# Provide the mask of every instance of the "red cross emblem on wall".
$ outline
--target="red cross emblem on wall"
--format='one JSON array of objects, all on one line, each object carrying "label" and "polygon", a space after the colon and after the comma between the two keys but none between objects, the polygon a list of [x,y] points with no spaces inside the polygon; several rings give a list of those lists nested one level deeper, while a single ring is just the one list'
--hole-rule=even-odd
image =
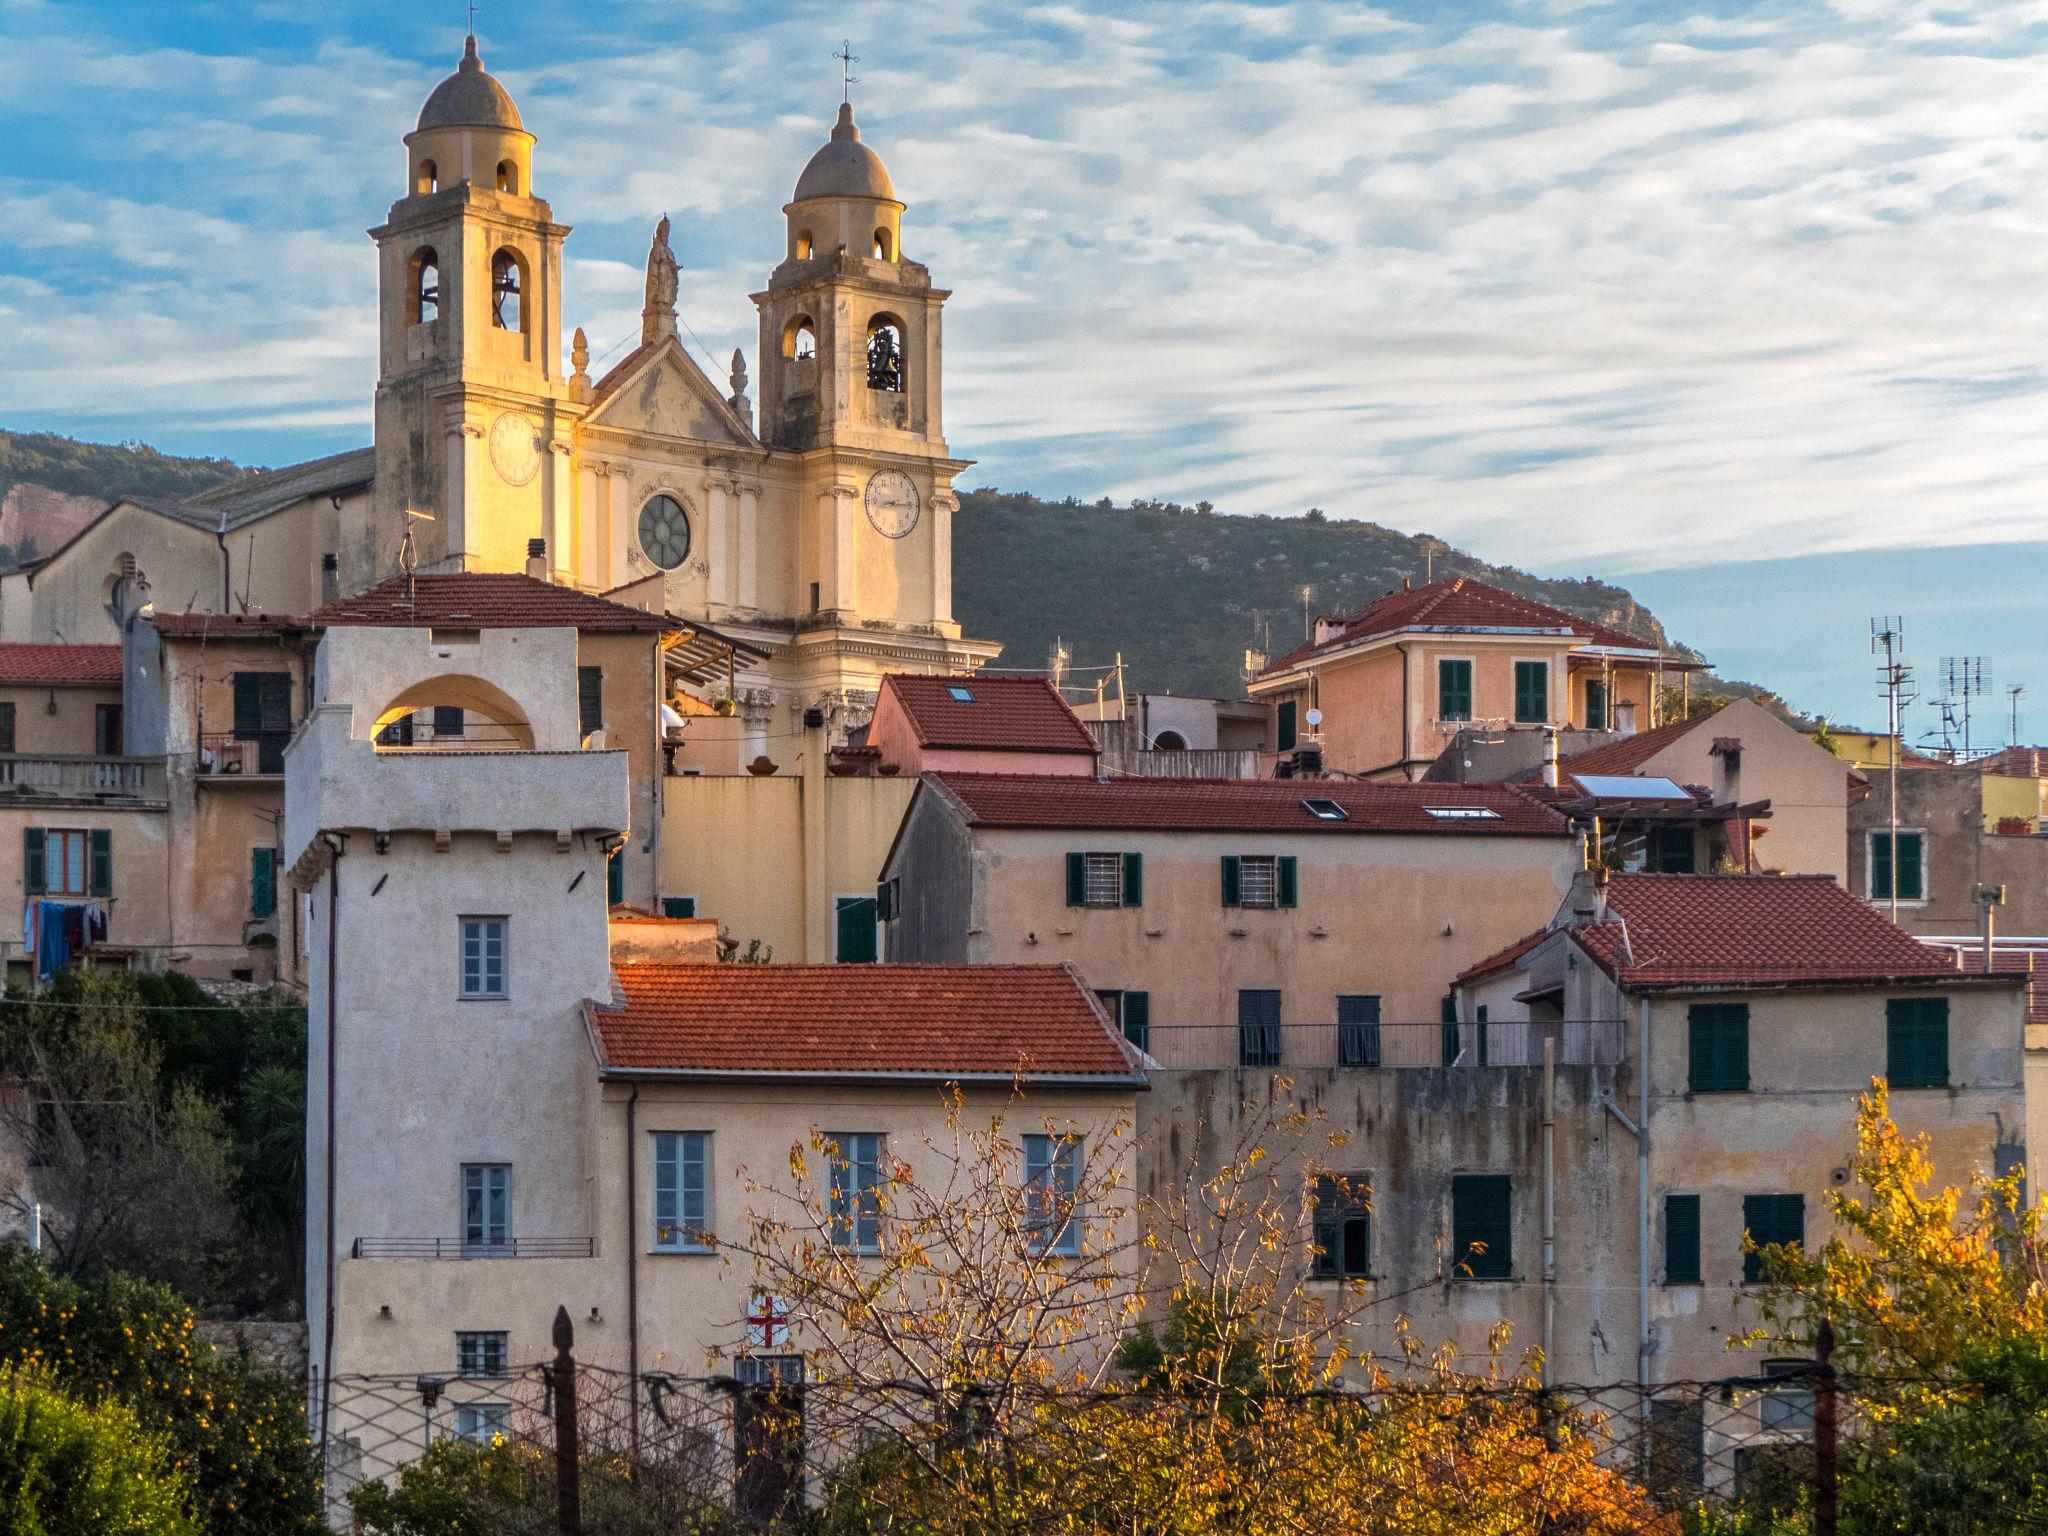
[{"label": "red cross emblem on wall", "polygon": [[756,1349],[775,1349],[787,1342],[790,1319],[787,1304],[780,1298],[764,1294],[756,1302],[753,1309],[745,1318],[748,1347]]}]

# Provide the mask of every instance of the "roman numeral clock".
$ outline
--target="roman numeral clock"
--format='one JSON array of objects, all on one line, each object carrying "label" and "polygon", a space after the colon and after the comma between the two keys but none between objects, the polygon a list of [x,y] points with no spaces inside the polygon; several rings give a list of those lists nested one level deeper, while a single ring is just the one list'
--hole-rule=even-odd
[{"label": "roman numeral clock", "polygon": [[907,473],[894,469],[885,469],[876,472],[869,478],[864,497],[865,514],[877,532],[888,538],[901,539],[914,530],[920,517],[921,503],[916,484]]}]

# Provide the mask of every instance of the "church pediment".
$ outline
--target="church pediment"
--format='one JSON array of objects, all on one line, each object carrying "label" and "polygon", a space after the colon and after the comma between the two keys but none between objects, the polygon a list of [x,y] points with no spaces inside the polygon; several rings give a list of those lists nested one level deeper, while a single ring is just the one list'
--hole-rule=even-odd
[{"label": "church pediment", "polygon": [[593,405],[583,419],[586,427],[619,430],[720,446],[759,447],[758,441],[708,377],[675,339],[665,336],[636,350],[599,385]]}]

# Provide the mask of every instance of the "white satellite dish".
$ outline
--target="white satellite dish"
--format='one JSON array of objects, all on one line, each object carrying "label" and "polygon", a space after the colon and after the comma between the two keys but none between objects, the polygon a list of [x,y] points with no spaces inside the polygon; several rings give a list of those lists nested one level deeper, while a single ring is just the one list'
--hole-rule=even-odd
[{"label": "white satellite dish", "polygon": [[1322,712],[1318,709],[1311,708],[1306,713],[1304,717],[1307,724],[1311,726],[1321,725],[1323,718]]}]

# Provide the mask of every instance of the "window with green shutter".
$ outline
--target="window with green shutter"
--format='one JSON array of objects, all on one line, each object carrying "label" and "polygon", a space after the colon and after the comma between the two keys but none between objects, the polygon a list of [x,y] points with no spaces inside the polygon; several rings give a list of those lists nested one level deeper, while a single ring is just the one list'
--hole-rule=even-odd
[{"label": "window with green shutter", "polygon": [[1452,1261],[1457,1279],[1507,1279],[1512,1277],[1512,1180],[1508,1174],[1465,1174],[1452,1177]]},{"label": "window with green shutter", "polygon": [[1890,998],[1887,1002],[1887,1080],[1892,1089],[1946,1087],[1949,1083],[1949,1033],[1948,1000],[1943,997]]},{"label": "window with green shutter", "polygon": [[1749,1090],[1749,1010],[1747,1004],[1692,1004],[1688,1014],[1689,1050],[1688,1091],[1696,1093],[1743,1092]]},{"label": "window with green shutter", "polygon": [[614,850],[608,857],[606,872],[606,898],[608,905],[617,905],[624,902],[622,850]]},{"label": "window with green shutter", "polygon": [[88,894],[99,897],[112,897],[112,867],[111,834],[110,829],[92,829],[89,834],[90,866]]},{"label": "window with green shutter", "polygon": [[1321,1176],[1315,1182],[1315,1197],[1313,1278],[1339,1280],[1367,1279],[1370,1275],[1370,1179],[1363,1174]]},{"label": "window with green shutter", "polygon": [[45,840],[43,829],[32,827],[24,829],[24,884],[26,894],[33,896],[45,894],[48,889]]},{"label": "window with green shutter", "polygon": [[1438,663],[1438,682],[1439,686],[1438,717],[1447,720],[1470,720],[1472,712],[1472,662],[1468,659],[1440,659]]},{"label": "window with green shutter", "polygon": [[1121,993],[1120,1022],[1125,1038],[1141,1051],[1149,1051],[1149,992],[1129,990]]},{"label": "window with green shutter", "polygon": [[1441,1001],[1440,1015],[1441,1025],[1441,1065],[1450,1066],[1455,1064],[1459,1056],[1459,1033],[1456,994],[1446,994]]},{"label": "window with green shutter", "polygon": [[1065,856],[1067,905],[1071,907],[1114,908],[1142,905],[1142,859],[1140,855],[1109,852],[1070,852]]},{"label": "window with green shutter", "polygon": [[602,728],[604,723],[603,684],[603,668],[596,666],[579,666],[577,670],[579,714],[579,732],[586,737]]},{"label": "window with green shutter", "polygon": [[1277,905],[1281,908],[1293,908],[1297,906],[1299,884],[1297,856],[1280,856],[1277,860]]},{"label": "window with green shutter", "polygon": [[843,896],[836,899],[836,960],[842,963],[873,963],[878,960],[877,903],[873,896]]},{"label": "window with green shutter", "polygon": [[1279,703],[1276,710],[1276,750],[1280,752],[1290,751],[1296,746],[1298,737],[1297,716],[1297,701],[1290,699]]},{"label": "window with green shutter", "polygon": [[1134,908],[1143,906],[1143,878],[1142,855],[1134,852],[1122,854],[1122,877],[1121,906]]},{"label": "window with green shutter", "polygon": [[252,849],[251,872],[251,919],[261,921],[274,916],[276,908],[276,851],[273,847],[259,846]]},{"label": "window with green shutter", "polygon": [[0,702],[0,754],[13,754],[16,750],[16,705],[12,702]]},{"label": "window with green shutter", "polygon": [[[1746,1232],[1758,1250],[1774,1246],[1794,1245],[1804,1247],[1804,1196],[1799,1194],[1747,1195],[1744,1200],[1744,1223]],[[1758,1283],[1763,1277],[1763,1256],[1759,1250],[1744,1254],[1744,1283]]]},{"label": "window with green shutter", "polygon": [[1221,858],[1221,904],[1227,908],[1240,906],[1241,889],[1241,859],[1237,856],[1224,854]]},{"label": "window with green shutter", "polygon": [[1545,662],[1517,661],[1514,668],[1516,722],[1521,723],[1546,723],[1549,717],[1548,698],[1549,665]]},{"label": "window with green shutter", "polygon": [[[1924,860],[1924,837],[1922,832],[1901,830],[1898,834],[1897,855],[1898,899],[1902,901],[1919,901],[1925,899]],[[1874,831],[1869,834],[1869,855],[1867,861],[1867,889],[1871,900],[1890,900],[1892,895],[1892,839],[1889,831]]]},{"label": "window with green shutter", "polygon": [[660,898],[661,915],[668,918],[692,919],[697,916],[697,900],[695,896],[664,896]]},{"label": "window with green shutter", "polygon": [[1585,705],[1584,728],[1593,731],[1603,731],[1608,729],[1608,690],[1605,681],[1590,677],[1585,683]]},{"label": "window with green shutter", "polygon": [[1700,1197],[1696,1194],[1668,1194],[1665,1200],[1665,1285],[1701,1284],[1701,1234]]}]

